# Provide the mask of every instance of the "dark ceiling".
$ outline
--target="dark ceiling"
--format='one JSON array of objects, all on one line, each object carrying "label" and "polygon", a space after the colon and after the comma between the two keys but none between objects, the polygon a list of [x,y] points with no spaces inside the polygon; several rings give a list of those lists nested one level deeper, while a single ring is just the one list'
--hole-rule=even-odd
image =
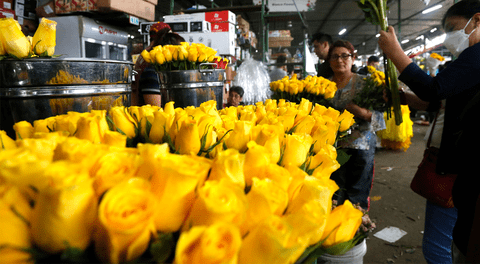
[{"label": "dark ceiling", "polygon": [[[282,15],[280,16],[267,18],[269,30],[282,30],[289,29],[293,38],[292,46],[301,45],[306,32],[310,38],[315,32],[323,32],[331,35],[335,40],[341,38],[349,41],[356,47],[358,55],[371,54],[378,50],[376,36],[380,28],[365,21],[364,14],[357,5],[356,1],[348,0],[317,0],[313,11],[301,12],[294,11],[287,13],[278,13],[270,12],[269,15]],[[405,50],[420,44],[427,38],[431,38],[442,34],[441,23],[442,16],[450,6],[454,4],[454,0],[389,0],[388,5],[388,14],[389,24],[394,26],[397,32],[401,31],[399,39],[410,41],[402,45]],[[261,44],[262,27],[260,6],[253,6],[253,0],[233,0],[213,1],[216,7],[212,8],[212,0],[178,0],[172,1],[160,0],[156,8],[156,19],[161,21],[164,15],[169,15],[173,5],[173,11],[185,10],[193,6],[202,5],[210,9],[230,9],[247,20],[250,24],[251,29],[257,36]],[[442,8],[427,14],[422,14],[422,10],[440,4]],[[347,31],[341,36],[337,35],[344,27]],[[429,32],[434,28],[438,28],[434,33]],[[424,39],[415,39],[424,34]],[[270,4],[276,1],[270,0]]]}]

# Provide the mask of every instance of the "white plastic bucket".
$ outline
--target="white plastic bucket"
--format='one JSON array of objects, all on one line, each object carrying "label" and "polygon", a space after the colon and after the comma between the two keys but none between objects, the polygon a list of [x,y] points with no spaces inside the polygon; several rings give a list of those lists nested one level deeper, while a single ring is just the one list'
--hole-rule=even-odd
[{"label": "white plastic bucket", "polygon": [[365,238],[360,244],[359,244],[355,246],[343,255],[335,255],[325,254],[321,256],[317,259],[317,264],[342,264],[346,263],[353,264],[363,264],[363,259],[367,251],[367,247]]}]

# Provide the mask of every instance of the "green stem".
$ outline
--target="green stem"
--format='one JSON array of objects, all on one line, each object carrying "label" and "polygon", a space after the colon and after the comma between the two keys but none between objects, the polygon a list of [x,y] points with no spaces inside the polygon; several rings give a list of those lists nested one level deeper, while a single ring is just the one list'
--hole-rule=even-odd
[{"label": "green stem", "polygon": [[[400,104],[399,88],[396,69],[393,63],[390,59],[387,59],[387,68],[385,70],[390,81],[389,81],[392,100],[393,108],[394,108],[395,122],[397,126],[403,122]],[[386,13],[386,0],[379,0],[379,7],[380,15],[379,20],[382,30],[387,31],[388,27],[388,23]]]}]

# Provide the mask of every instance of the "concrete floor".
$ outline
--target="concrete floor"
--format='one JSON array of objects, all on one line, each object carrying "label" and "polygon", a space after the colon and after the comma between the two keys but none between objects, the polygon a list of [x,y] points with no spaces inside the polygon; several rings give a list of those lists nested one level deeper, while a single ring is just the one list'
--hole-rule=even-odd
[{"label": "concrete floor", "polygon": [[[364,264],[377,263],[412,263],[421,264],[426,263],[422,251],[422,242],[424,225],[425,209],[425,199],[413,192],[410,188],[410,183],[422,158],[425,145],[424,138],[428,127],[414,124],[413,128],[414,134],[410,148],[405,152],[380,149],[377,149],[374,181],[371,196],[371,200],[370,216],[376,223],[377,228],[371,233],[367,240],[367,252],[364,258]],[[372,236],[377,232],[387,227],[396,227],[408,233],[393,244]]]}]

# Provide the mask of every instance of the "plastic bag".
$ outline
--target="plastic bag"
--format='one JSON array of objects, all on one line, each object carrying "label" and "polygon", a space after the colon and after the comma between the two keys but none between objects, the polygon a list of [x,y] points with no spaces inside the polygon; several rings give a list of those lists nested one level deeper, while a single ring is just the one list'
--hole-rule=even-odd
[{"label": "plastic bag", "polygon": [[426,59],[426,63],[427,69],[431,72],[436,72],[436,71],[441,64],[443,64],[443,62],[434,58],[430,57],[427,57]]},{"label": "plastic bag", "polygon": [[233,85],[242,87],[244,90],[243,102],[248,105],[249,104],[254,104],[257,102],[264,101],[270,97],[271,93],[269,84],[270,82],[270,78],[266,66],[261,62],[255,60],[251,58],[247,58],[240,66],[237,70],[237,74],[233,81]]}]

